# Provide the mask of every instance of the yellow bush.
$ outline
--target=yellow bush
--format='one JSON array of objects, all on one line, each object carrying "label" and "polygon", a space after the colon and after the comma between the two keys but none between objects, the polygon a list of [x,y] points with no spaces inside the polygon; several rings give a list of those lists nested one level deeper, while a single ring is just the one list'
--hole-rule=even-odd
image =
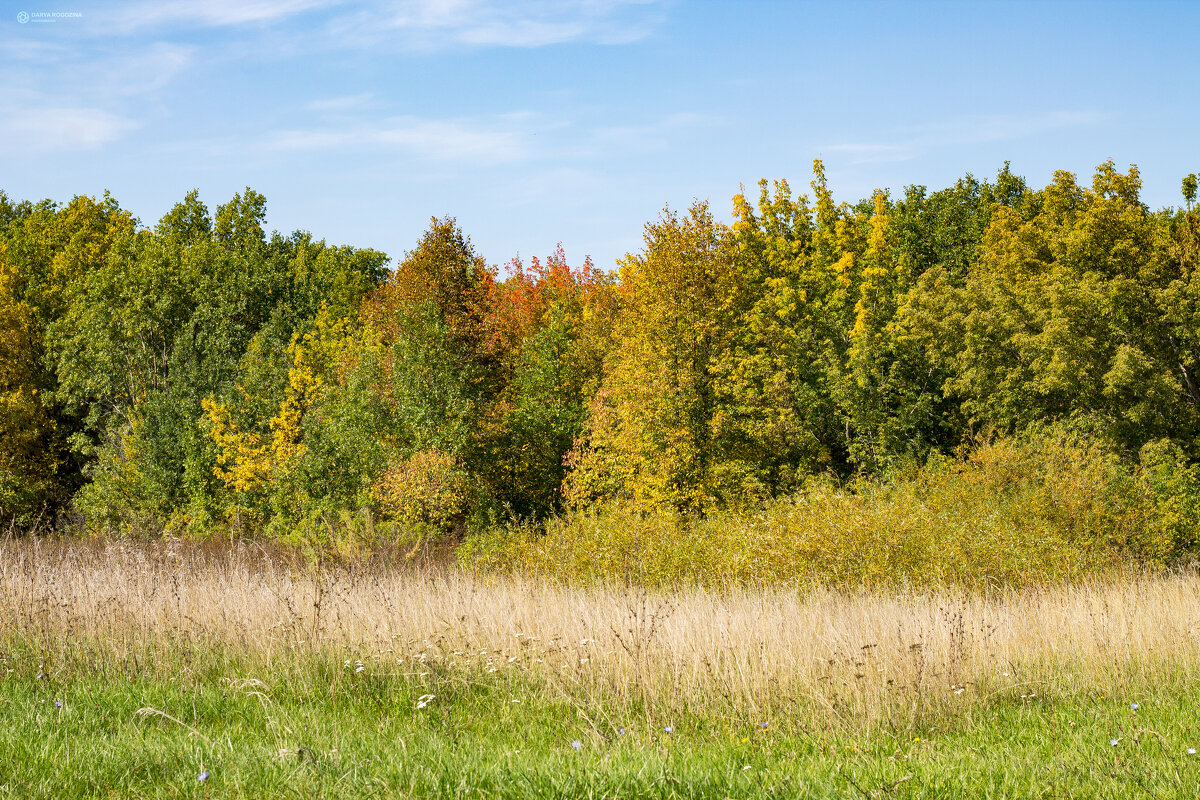
[{"label": "yellow bush", "polygon": [[619,580],[655,585],[687,583],[711,586],[790,583],[864,587],[906,586],[920,588],[953,585],[977,588],[1052,583],[1110,570],[1123,562],[1162,565],[1171,549],[1154,523],[1154,501],[1130,471],[1095,445],[1063,435],[1047,434],[1024,442],[1001,441],[982,447],[963,461],[932,462],[912,475],[890,483],[865,481],[845,487],[818,481],[800,493],[746,510],[717,511],[699,519],[668,513],[642,514],[616,507],[570,514],[537,527],[497,528],[469,539],[459,550],[460,562],[483,569],[527,572],[568,580]]},{"label": "yellow bush", "polygon": [[387,515],[396,520],[408,524],[423,524],[439,530],[447,529],[460,520],[466,511],[469,495],[468,475],[451,455],[434,449],[419,451],[412,456],[392,464],[376,486],[375,493]]}]

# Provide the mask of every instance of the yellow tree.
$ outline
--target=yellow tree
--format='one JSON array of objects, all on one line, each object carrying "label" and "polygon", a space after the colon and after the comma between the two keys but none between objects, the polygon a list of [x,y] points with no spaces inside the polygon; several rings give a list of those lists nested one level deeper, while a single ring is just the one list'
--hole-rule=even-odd
[{"label": "yellow tree", "polygon": [[621,305],[616,324],[616,337],[600,391],[592,404],[586,442],[577,453],[569,493],[576,504],[614,492],[641,508],[667,507],[687,512],[701,512],[714,502],[713,467],[720,463],[713,434],[714,392],[712,369],[724,329],[731,264],[728,230],[715,221],[706,203],[696,202],[685,216],[666,209],[657,222],[646,225],[643,252],[625,257],[621,265]]},{"label": "yellow tree", "polygon": [[829,353],[837,351],[836,309],[830,305],[840,273],[836,224],[840,216],[824,184],[820,163],[816,162],[818,209],[814,209],[805,195],[793,198],[787,181],[777,181],[772,189],[762,180],[757,209],[741,194],[734,196],[733,252],[729,333],[715,370],[719,402],[717,428],[726,443],[727,458],[723,468],[728,482],[738,483],[737,472],[746,492],[789,492],[806,473],[828,467],[841,439],[829,389]]},{"label": "yellow tree", "polygon": [[47,443],[53,440],[55,426],[43,403],[44,390],[39,361],[41,349],[34,309],[27,303],[18,299],[15,290],[15,270],[6,257],[6,246],[0,241],[0,520],[29,524],[53,491],[58,462]]}]

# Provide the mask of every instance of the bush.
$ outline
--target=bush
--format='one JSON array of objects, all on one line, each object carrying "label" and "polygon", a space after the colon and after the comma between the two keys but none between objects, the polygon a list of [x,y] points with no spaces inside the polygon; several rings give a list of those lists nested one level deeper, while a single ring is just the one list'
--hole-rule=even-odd
[{"label": "bush", "polygon": [[724,510],[697,519],[674,514],[641,514],[616,506],[570,514],[538,526],[497,527],[468,539],[459,550],[460,561],[475,568],[527,572],[568,580],[620,580],[659,586],[679,582],[713,586],[782,583],[867,587],[904,586],[923,588],[951,585],[979,588],[1060,582],[1130,564],[1161,566],[1187,550],[1195,539],[1196,480],[1164,465],[1172,462],[1157,450],[1144,455],[1146,466],[1131,469],[1095,439],[1053,428],[1023,440],[1005,439],[986,444],[960,460],[936,459],[908,475],[888,481],[862,481],[846,486],[818,479],[797,494],[742,511]]},{"label": "bush", "polygon": [[393,519],[411,525],[424,525],[443,532],[462,519],[468,506],[469,484],[466,473],[452,456],[436,449],[420,450],[412,456],[391,465],[376,487],[376,493],[386,514]]}]

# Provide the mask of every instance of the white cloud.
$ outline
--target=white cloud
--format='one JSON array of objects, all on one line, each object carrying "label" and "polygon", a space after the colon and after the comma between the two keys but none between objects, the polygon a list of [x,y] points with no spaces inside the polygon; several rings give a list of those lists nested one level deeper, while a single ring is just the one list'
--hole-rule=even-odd
[{"label": "white cloud", "polygon": [[88,11],[81,32],[90,36],[132,35],[173,32],[201,28],[267,27],[281,24],[305,15],[320,15],[326,44],[344,48],[378,45],[434,50],[452,46],[481,47],[537,47],[568,42],[627,43],[647,37],[662,21],[664,0],[173,0],[138,0],[132,3],[109,2]]},{"label": "white cloud", "polygon": [[322,113],[333,113],[355,111],[362,109],[372,102],[374,95],[370,92],[357,94],[314,100],[305,105],[306,110]]},{"label": "white cloud", "polygon": [[849,142],[826,145],[820,150],[847,155],[851,164],[886,163],[908,160],[939,147],[968,145],[1017,140],[1067,129],[1094,126],[1108,120],[1108,115],[1088,110],[1061,110],[1043,113],[980,115],[957,118],[898,131],[894,140],[889,142]]},{"label": "white cloud", "polygon": [[538,47],[577,40],[583,37],[587,32],[586,26],[579,21],[556,21],[529,19],[499,20],[464,25],[457,30],[455,38],[465,44],[487,46]]},{"label": "white cloud", "polygon": [[151,0],[130,5],[111,7],[105,12],[104,27],[126,33],[132,33],[150,29],[178,27],[219,27],[271,23],[303,13],[340,5],[342,0],[177,0],[170,2]]},{"label": "white cloud", "polygon": [[439,120],[410,117],[395,117],[376,123],[357,123],[350,126],[281,131],[269,138],[265,145],[272,150],[324,150],[378,148],[416,157],[443,160],[467,160],[486,163],[510,162],[526,157],[530,151],[527,115],[513,114],[490,120]]},{"label": "white cloud", "polygon": [[347,7],[347,12],[336,16],[329,26],[335,37],[352,46],[364,43],[398,45],[420,50],[436,50],[451,47],[509,47],[532,48],[571,42],[591,42],[601,44],[619,44],[632,42],[647,37],[662,20],[662,0],[393,0],[389,2],[372,2]]},{"label": "white cloud", "polygon": [[0,88],[0,138],[11,151],[40,153],[97,148],[117,140],[142,125],[135,117],[148,100],[169,84],[194,61],[193,47],[161,42],[135,47],[82,44],[69,49],[40,42],[27,42],[2,50],[6,81]]},{"label": "white cloud", "polygon": [[[720,120],[706,115],[687,113],[670,114],[638,125],[582,127],[540,114],[520,112],[484,117],[440,119],[398,115],[377,121],[364,114],[348,116],[360,102],[359,95],[308,104],[310,109],[331,110],[324,125],[278,131],[263,143],[268,150],[353,150],[376,149],[409,156],[451,162],[464,160],[491,164],[527,161],[544,164],[577,165],[583,162],[607,162],[627,154],[662,153],[683,137],[692,137],[705,128],[720,124]],[[335,113],[343,108],[347,108],[347,115]]]},{"label": "white cloud", "polygon": [[70,57],[75,50],[65,42],[45,40],[31,37],[7,36],[0,40],[0,61],[39,65],[56,63]]},{"label": "white cloud", "polygon": [[100,109],[87,107],[25,107],[5,103],[0,127],[10,155],[15,151],[48,152],[95,148],[115,140],[139,125],[132,120]]},{"label": "white cloud", "polygon": [[123,49],[97,57],[91,62],[91,81],[105,93],[127,96],[153,92],[166,86],[195,61],[196,51],[194,47],[163,42],[156,42],[141,48]]},{"label": "white cloud", "polygon": [[695,136],[701,129],[719,125],[722,120],[708,115],[685,112],[666,115],[642,124],[605,126],[593,130],[579,147],[579,155],[605,156],[616,153],[661,151],[667,149],[682,136]]}]

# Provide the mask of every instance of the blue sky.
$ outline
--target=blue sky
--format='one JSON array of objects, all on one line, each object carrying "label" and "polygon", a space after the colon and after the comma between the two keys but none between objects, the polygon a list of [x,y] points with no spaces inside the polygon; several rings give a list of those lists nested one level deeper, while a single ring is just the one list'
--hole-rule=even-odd
[{"label": "blue sky", "polygon": [[641,245],[642,226],[663,208],[708,198],[720,218],[728,218],[731,195],[763,178],[787,178],[795,189],[807,189],[813,158],[823,158],[836,197],[853,202],[880,186],[897,193],[913,182],[940,189],[968,172],[991,177],[1006,159],[1035,185],[1045,185],[1056,168],[1074,171],[1085,181],[1104,159],[1140,166],[1149,206],[1178,205],[1180,178],[1200,168],[1199,2],[692,2],[673,0],[209,0],[109,2],[5,0],[0,35],[0,188],[16,199],[112,194],[149,225],[195,187],[212,209],[248,185],[267,195],[269,226],[287,232],[301,228],[335,243],[375,247],[397,257],[414,244],[432,216],[453,215],[490,263],[549,253],[560,240],[573,263],[590,253],[603,268]]}]

